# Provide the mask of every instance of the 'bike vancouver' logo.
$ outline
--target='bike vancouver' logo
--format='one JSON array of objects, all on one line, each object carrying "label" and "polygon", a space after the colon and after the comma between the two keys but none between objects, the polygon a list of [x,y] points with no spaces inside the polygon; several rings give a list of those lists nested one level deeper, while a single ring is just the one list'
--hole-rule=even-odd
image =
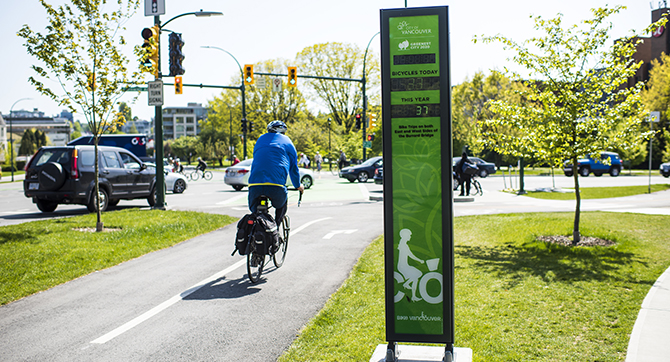
[{"label": "'bike vancouver' logo", "polygon": [[[408,244],[411,239],[412,231],[406,228],[399,231],[400,241],[398,247],[398,263],[394,272],[394,278],[398,283],[402,283],[402,287],[405,288],[410,295],[406,296],[405,292],[398,291],[394,297],[394,303],[398,303],[405,298],[414,302],[423,300],[430,304],[437,304],[443,302],[443,275],[435,271],[438,267],[440,259],[438,258],[426,260],[424,261],[413,254]],[[439,295],[431,295],[428,286],[428,282],[433,279],[439,282]],[[422,264],[426,264],[428,268],[429,272],[424,274],[421,270],[409,264],[410,259]]]}]

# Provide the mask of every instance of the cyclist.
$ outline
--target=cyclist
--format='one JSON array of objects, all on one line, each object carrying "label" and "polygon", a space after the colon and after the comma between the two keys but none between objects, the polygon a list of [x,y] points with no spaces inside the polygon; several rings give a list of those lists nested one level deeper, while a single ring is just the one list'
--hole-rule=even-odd
[{"label": "cyclist", "polygon": [[294,187],[298,189],[301,195],[304,191],[304,186],[300,184],[300,179],[297,161],[297,152],[289,137],[285,135],[287,127],[284,122],[276,120],[267,124],[267,133],[258,138],[254,147],[252,165],[249,180],[248,203],[251,212],[256,212],[261,194],[267,196],[275,208],[275,219],[278,225],[287,212],[288,204],[288,193],[285,185],[288,175]]},{"label": "cyclist", "polygon": [[207,165],[205,161],[200,158],[202,157],[197,157],[198,165],[196,168],[196,170],[199,170],[203,172],[203,174],[205,170],[207,166]]}]

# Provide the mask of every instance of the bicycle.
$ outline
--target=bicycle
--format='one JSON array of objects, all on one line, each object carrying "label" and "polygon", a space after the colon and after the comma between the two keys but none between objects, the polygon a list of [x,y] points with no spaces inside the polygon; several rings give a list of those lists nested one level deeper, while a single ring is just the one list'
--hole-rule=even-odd
[{"label": "bicycle", "polygon": [[[476,195],[482,196],[483,194],[483,189],[481,185],[477,180],[476,177],[472,176],[471,179],[471,192],[472,196],[478,196]],[[457,191],[460,186],[460,182],[458,176],[454,171],[453,174],[453,191]]]},{"label": "bicycle", "polygon": [[198,169],[197,169],[189,174],[189,179],[193,181],[196,181],[201,177],[208,181],[212,179],[214,174],[210,171],[206,171],[208,170],[203,171]]},{"label": "bicycle", "polygon": [[478,196],[476,195],[482,196],[483,194],[483,189],[481,185],[478,180],[474,177],[473,176],[471,183],[472,187],[474,187],[474,191],[473,196]]},{"label": "bicycle", "polygon": [[[259,281],[265,266],[269,263],[269,259],[271,258],[276,268],[280,268],[284,263],[287,250],[290,232],[290,218],[286,214],[278,227],[279,239],[277,248],[273,253],[272,249],[269,255],[263,252],[257,252],[257,248],[256,241],[253,237],[253,232],[249,237],[249,249],[247,253],[247,268],[248,276],[251,282],[255,283]],[[257,212],[268,214],[271,207],[268,196],[262,195],[260,198],[260,204],[257,208]],[[300,194],[300,198],[298,202],[299,207],[302,195]]]}]

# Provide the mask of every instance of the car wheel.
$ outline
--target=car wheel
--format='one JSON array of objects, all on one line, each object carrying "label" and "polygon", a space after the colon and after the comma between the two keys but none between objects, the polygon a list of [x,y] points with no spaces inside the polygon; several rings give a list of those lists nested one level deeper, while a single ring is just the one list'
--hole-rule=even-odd
[{"label": "car wheel", "polygon": [[670,173],[666,173],[662,174],[665,178],[666,178],[670,177]]},{"label": "car wheel", "polygon": [[312,178],[310,176],[306,175],[301,179],[301,184],[303,185],[305,189],[309,189],[312,186],[313,182]]},{"label": "car wheel", "polygon": [[184,180],[180,179],[177,179],[175,182],[173,189],[173,192],[176,193],[182,193],[184,192],[186,188],[186,184]]},{"label": "car wheel", "polygon": [[617,177],[620,173],[620,168],[618,167],[613,167],[610,171],[610,175],[613,177]]},{"label": "car wheel", "polygon": [[584,177],[590,176],[589,175],[590,171],[587,167],[583,167],[579,169],[579,174]]},{"label": "car wheel", "polygon": [[39,172],[38,178],[41,190],[51,191],[59,189],[64,183],[66,178],[65,174],[62,167],[60,163],[54,162],[50,162],[45,164]]},{"label": "car wheel", "polygon": [[573,175],[573,173],[571,172],[564,172],[564,175],[568,177],[574,176]]},{"label": "car wheel", "polygon": [[156,187],[154,186],[151,191],[149,196],[147,197],[147,201],[150,206],[153,207],[155,206],[157,201],[156,198],[157,197],[156,192]]},{"label": "car wheel", "polygon": [[235,186],[231,186],[237,191],[241,191],[243,187],[244,186],[238,185],[233,185]]},{"label": "car wheel", "polygon": [[598,173],[594,172],[593,174],[597,177],[603,176],[602,175],[602,173]]},{"label": "car wheel", "polygon": [[488,175],[489,174],[487,170],[483,169],[479,172],[479,176],[482,178],[486,178]]},{"label": "car wheel", "polygon": [[348,181],[352,183],[356,181],[356,179],[347,179]]},{"label": "car wheel", "polygon": [[57,208],[58,204],[57,202],[53,202],[44,200],[39,200],[39,198],[36,202],[36,204],[39,210],[43,212],[53,212]]},{"label": "car wheel", "polygon": [[367,172],[363,171],[358,174],[357,179],[359,182],[364,183],[369,179],[369,176]]},{"label": "car wheel", "polygon": [[[103,188],[99,188],[100,210],[102,212],[106,211],[108,207],[109,203],[108,195],[106,190]],[[94,195],[94,192],[92,192],[91,195],[87,208],[90,212],[96,212],[97,208],[96,199]]]}]

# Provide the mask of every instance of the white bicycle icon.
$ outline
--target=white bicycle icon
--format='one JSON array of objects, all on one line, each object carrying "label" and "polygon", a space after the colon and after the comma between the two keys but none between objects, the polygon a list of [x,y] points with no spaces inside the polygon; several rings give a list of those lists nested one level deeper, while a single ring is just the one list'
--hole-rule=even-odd
[{"label": "white bicycle icon", "polygon": [[[425,261],[430,271],[419,278],[419,294],[423,300],[430,304],[437,304],[443,302],[443,275],[435,271],[437,269],[440,258],[436,259],[432,259]],[[429,294],[427,286],[430,280],[436,279],[440,283],[439,294],[435,296]],[[401,273],[394,271],[394,278],[399,284],[405,282],[405,279]],[[394,297],[394,303],[397,303],[405,297],[405,292],[398,291]]]}]

